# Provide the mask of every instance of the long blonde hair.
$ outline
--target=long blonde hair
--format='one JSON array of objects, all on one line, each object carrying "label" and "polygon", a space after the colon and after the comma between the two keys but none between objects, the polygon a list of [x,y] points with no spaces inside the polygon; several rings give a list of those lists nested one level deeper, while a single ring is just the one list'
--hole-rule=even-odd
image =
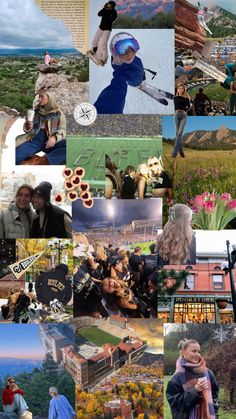
[{"label": "long blonde hair", "polygon": [[169,213],[169,218],[168,222],[164,226],[162,234],[157,238],[157,244],[158,252],[163,261],[172,264],[185,264],[189,256],[189,246],[192,240],[193,231],[191,226],[192,212],[188,206],[184,204],[177,204],[170,208]]},{"label": "long blonde hair", "polygon": [[[176,96],[180,96],[190,99],[190,97],[183,83],[178,83],[177,86],[176,92]],[[184,89],[184,90],[183,94],[179,94],[178,89],[179,91],[179,87],[183,87]]]}]

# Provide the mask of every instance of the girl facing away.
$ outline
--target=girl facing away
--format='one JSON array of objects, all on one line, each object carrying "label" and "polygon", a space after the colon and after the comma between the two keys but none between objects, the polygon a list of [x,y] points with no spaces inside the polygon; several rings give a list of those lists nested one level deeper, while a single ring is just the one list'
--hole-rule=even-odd
[{"label": "girl facing away", "polygon": [[157,238],[158,262],[158,266],[180,264],[196,264],[196,239],[192,229],[192,211],[186,204],[177,204],[169,209],[169,218],[163,229],[162,233]]}]

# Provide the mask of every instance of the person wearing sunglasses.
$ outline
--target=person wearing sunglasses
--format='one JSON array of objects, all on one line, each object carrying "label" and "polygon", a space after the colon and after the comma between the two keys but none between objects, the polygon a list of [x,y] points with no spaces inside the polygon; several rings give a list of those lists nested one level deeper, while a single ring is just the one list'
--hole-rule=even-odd
[{"label": "person wearing sunglasses", "polygon": [[168,173],[164,170],[163,165],[162,159],[155,156],[152,156],[148,159],[147,164],[148,176],[144,176],[140,174],[138,185],[138,195],[140,199],[144,199],[146,195],[147,187],[149,185],[151,185],[152,191],[152,196],[156,198],[162,198],[166,196],[169,200],[173,199],[173,189],[172,180]]},{"label": "person wearing sunglasses", "polygon": [[128,85],[135,87],[139,86],[145,78],[145,71],[141,59],[135,55],[140,48],[138,41],[130,34],[125,32],[120,32],[111,38],[110,49],[112,56],[112,67],[114,70],[112,79],[110,83],[100,94],[94,104],[98,114],[123,114],[128,87]]},{"label": "person wearing sunglasses", "polygon": [[23,397],[24,395],[24,391],[19,388],[16,383],[13,377],[8,377],[7,382],[2,394],[2,399],[3,409],[4,413],[8,414],[15,413],[19,416],[23,416],[22,417],[28,413],[28,407]]}]

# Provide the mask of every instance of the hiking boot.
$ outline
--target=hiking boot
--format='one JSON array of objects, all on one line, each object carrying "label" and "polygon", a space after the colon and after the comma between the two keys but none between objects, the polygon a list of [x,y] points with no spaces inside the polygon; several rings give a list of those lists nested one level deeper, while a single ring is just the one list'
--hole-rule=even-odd
[{"label": "hiking boot", "polygon": [[184,150],[180,150],[179,152],[181,157],[184,158],[185,156],[184,152],[182,151]]}]

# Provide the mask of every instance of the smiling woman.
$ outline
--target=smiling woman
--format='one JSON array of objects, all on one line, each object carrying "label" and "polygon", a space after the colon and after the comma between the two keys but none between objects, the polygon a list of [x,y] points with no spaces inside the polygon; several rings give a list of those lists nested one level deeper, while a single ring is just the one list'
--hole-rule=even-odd
[{"label": "smiling woman", "polygon": [[30,231],[33,220],[35,216],[33,211],[30,206],[31,199],[33,194],[33,188],[27,184],[22,184],[18,189],[15,197],[15,201],[10,202],[8,209],[0,214],[0,238],[5,238],[9,239],[18,238],[25,238],[30,237]]},{"label": "smiling woman", "polygon": [[204,358],[200,355],[201,351],[199,343],[193,339],[180,341],[178,347],[180,355],[176,363],[176,371],[167,386],[166,396],[171,408],[173,419],[202,419],[215,419],[217,416],[218,405],[217,404],[218,394],[219,388],[213,372],[207,368]]}]

